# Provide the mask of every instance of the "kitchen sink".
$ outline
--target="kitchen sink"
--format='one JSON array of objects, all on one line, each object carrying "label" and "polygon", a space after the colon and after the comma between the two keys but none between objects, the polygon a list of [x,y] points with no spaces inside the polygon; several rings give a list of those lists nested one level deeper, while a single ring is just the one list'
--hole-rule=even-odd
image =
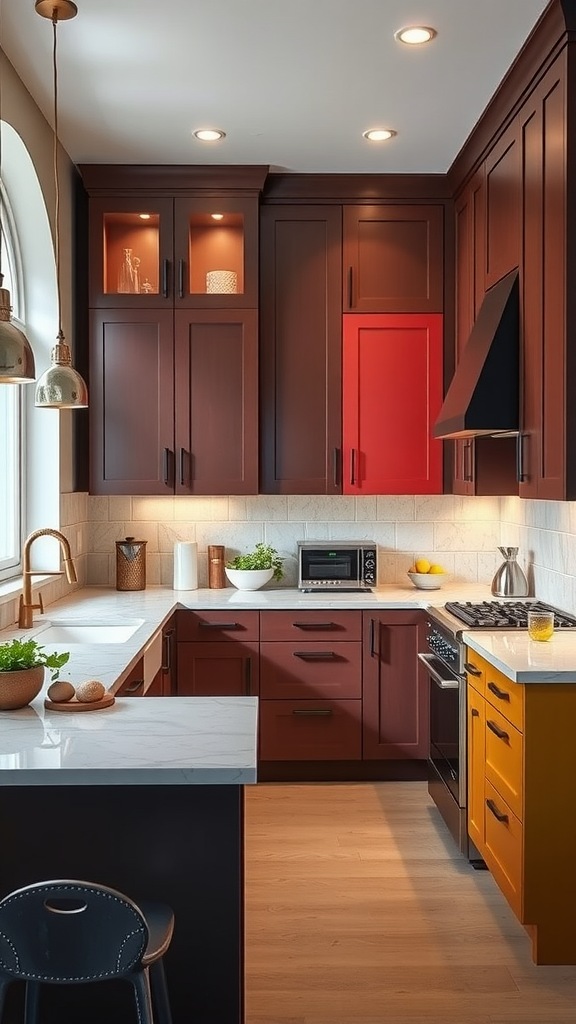
[{"label": "kitchen sink", "polygon": [[123,643],[127,641],[144,622],[144,619],[129,619],[122,622],[98,620],[63,620],[53,620],[34,636],[39,644],[102,644]]}]

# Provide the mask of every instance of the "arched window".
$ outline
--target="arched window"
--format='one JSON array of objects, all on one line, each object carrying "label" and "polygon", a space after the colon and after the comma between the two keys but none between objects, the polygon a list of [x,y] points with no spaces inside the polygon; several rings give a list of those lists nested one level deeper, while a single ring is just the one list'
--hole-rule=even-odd
[{"label": "arched window", "polygon": [[[23,488],[22,456],[24,451],[24,419],[22,413],[22,388],[30,385],[5,384],[0,386],[0,477],[2,483],[0,490],[0,580],[15,575],[19,570],[22,544],[24,499]],[[21,282],[19,248],[8,196],[1,181],[0,212],[0,269],[4,277],[3,285],[10,290],[13,310],[13,323],[25,331],[21,295]]]}]

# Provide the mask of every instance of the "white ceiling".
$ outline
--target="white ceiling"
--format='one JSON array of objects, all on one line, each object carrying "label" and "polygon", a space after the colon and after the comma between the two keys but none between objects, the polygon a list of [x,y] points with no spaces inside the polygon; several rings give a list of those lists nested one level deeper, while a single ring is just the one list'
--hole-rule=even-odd
[{"label": "white ceiling", "polygon": [[[261,164],[296,172],[446,172],[549,0],[78,0],[78,17],[58,25],[59,137],[74,162]],[[35,13],[33,0],[2,0],[1,46],[41,109],[52,123],[52,24]],[[401,26],[416,23],[434,26],[439,35],[428,47],[412,48],[395,42],[393,32]],[[399,135],[380,146],[363,140],[361,131],[373,126],[393,127]],[[228,136],[218,144],[204,145],[191,137],[192,130],[205,126],[222,128]]]}]

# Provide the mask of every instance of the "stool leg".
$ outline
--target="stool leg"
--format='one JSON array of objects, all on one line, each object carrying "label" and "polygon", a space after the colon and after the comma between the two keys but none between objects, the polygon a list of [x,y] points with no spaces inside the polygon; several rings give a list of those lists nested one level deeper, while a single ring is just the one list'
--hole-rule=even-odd
[{"label": "stool leg", "polygon": [[149,974],[147,967],[142,970],[136,971],[126,977],[130,980],[134,987],[137,1012],[139,1024],[154,1024]]},{"label": "stool leg", "polygon": [[25,988],[25,999],[24,1018],[25,1024],[38,1024],[39,1018],[40,984],[28,981]]},{"label": "stool leg", "polygon": [[172,1018],[168,995],[165,973],[162,958],[150,965],[150,978],[153,1002],[156,1019],[156,1024],[172,1024]]}]

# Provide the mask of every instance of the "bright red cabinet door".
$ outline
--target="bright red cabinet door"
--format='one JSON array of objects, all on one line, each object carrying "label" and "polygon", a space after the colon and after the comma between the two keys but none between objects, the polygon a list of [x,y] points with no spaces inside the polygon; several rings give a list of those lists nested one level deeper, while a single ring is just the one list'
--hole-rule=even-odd
[{"label": "bright red cabinet door", "polygon": [[343,449],[344,455],[343,492],[350,494],[415,494],[442,493],[442,441],[432,438],[432,428],[442,403],[443,349],[442,314],[346,314],[343,318]]}]

